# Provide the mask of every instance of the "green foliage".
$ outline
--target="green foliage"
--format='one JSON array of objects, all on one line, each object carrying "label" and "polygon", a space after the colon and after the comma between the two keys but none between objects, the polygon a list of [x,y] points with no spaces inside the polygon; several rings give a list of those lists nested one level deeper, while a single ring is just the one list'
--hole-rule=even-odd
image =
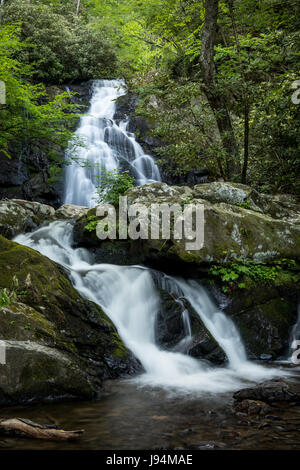
[{"label": "green foliage", "polygon": [[84,229],[90,232],[92,232],[96,230],[97,225],[99,221],[99,217],[98,219],[97,216],[93,215],[89,216],[88,217],[88,222],[84,227]]},{"label": "green foliage", "polygon": [[236,205],[243,208],[251,210],[252,208],[251,200],[247,199],[241,202],[236,203],[235,205]]},{"label": "green foliage", "polygon": [[0,290],[0,308],[10,305],[12,302],[16,301],[17,297],[15,292],[13,291],[9,291],[9,289],[5,288],[1,289]]},{"label": "green foliage", "polygon": [[[213,178],[224,177],[224,151],[216,126],[215,118],[206,102],[199,63],[201,47],[201,33],[204,17],[204,3],[197,0],[100,0],[95,0],[93,11],[95,28],[100,29],[109,22],[109,32],[122,65],[122,73],[131,79],[131,86],[142,98],[138,112],[144,114],[155,124],[152,134],[164,143],[158,150],[163,165],[174,173],[183,175],[195,168],[208,168]],[[236,0],[234,4],[235,32],[227,2],[219,2],[218,30],[215,47],[215,63],[217,74],[217,91],[222,96],[231,115],[239,152],[239,163],[242,163],[244,148],[245,105],[249,106],[249,151],[248,182],[265,191],[299,192],[299,172],[300,106],[291,103],[291,83],[299,77],[299,51],[300,38],[299,29],[300,8],[297,0],[261,0]],[[241,175],[231,175],[232,179],[238,181]],[[156,101],[158,106],[150,105]]]},{"label": "green foliage", "polygon": [[19,286],[18,278],[15,275],[12,280],[12,287],[11,289],[5,288],[1,288],[0,291],[0,308],[4,307],[9,305],[17,300],[17,290]]},{"label": "green foliage", "polygon": [[[67,96],[49,100],[38,82],[59,83],[70,80],[117,76],[126,77],[130,86],[141,98],[138,112],[146,116],[153,125],[150,133],[163,143],[156,151],[166,172],[182,176],[195,169],[208,169],[212,178],[224,178],[226,157],[214,116],[207,102],[200,69],[201,35],[205,12],[203,0],[81,0],[79,15],[75,15],[77,3],[70,0],[6,0],[1,8],[0,55],[0,78],[8,84],[8,107],[0,109],[0,141],[2,152],[9,154],[9,145],[31,151],[33,143],[44,151],[54,161],[50,173],[50,182],[60,177],[58,168],[61,157],[57,149],[65,145],[70,135],[68,131],[72,113]],[[299,78],[300,8],[298,0],[234,0],[234,29],[227,1],[219,1],[218,29],[215,44],[216,90],[230,114],[238,147],[236,167],[243,162],[246,104],[249,109],[249,158],[247,182],[263,192],[300,192],[298,175],[300,171],[300,106],[291,102],[291,83]],[[232,174],[231,180],[240,181],[240,174]]]},{"label": "green foliage", "polygon": [[8,25],[0,28],[0,80],[4,80],[6,87],[6,105],[0,106],[0,151],[7,156],[10,157],[10,147],[24,147],[32,145],[51,150],[50,158],[55,159],[60,146],[65,146],[72,135],[70,127],[78,118],[77,107],[70,102],[68,93],[58,93],[50,100],[45,89],[41,84],[33,85],[30,81],[33,72],[31,68],[21,63],[14,57],[15,51],[21,51],[26,48],[24,43],[19,38],[20,28],[15,25]]},{"label": "green foliage", "polygon": [[35,80],[49,83],[61,83],[71,79],[85,79],[110,76],[115,74],[116,58],[104,29],[97,34],[86,22],[84,16],[77,17],[72,7],[72,3],[67,7],[57,2],[43,2],[34,0],[29,3],[25,0],[13,0],[4,5],[1,17],[1,24],[20,23],[21,38],[28,46],[27,48],[17,51],[16,58],[24,64],[34,65],[34,70],[32,76]]},{"label": "green foliage", "polygon": [[222,290],[225,292],[237,288],[242,289],[246,288],[246,281],[249,279],[255,282],[263,282],[270,283],[275,282],[277,278],[283,274],[289,274],[289,279],[293,282],[299,282],[299,275],[295,272],[299,271],[299,268],[294,260],[284,259],[274,261],[270,266],[263,262],[258,263],[250,260],[236,259],[228,265],[213,265],[209,270],[210,275],[217,277],[222,282]]},{"label": "green foliage", "polygon": [[99,196],[99,202],[104,202],[113,204],[115,206],[119,206],[119,197],[124,195],[127,190],[134,186],[134,179],[129,175],[129,171],[110,170],[112,171],[105,171],[102,175],[98,177],[99,183],[97,189]]}]

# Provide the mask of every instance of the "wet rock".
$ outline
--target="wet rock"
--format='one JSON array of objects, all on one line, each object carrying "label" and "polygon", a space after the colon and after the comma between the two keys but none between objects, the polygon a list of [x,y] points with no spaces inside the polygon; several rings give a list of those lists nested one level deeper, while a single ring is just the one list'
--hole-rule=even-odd
[{"label": "wet rock", "polygon": [[[63,185],[61,179],[56,182],[50,182],[48,173],[45,168],[45,170],[36,174],[35,174],[28,179],[22,186],[23,196],[26,200],[33,201],[37,201],[44,204],[48,204],[52,205],[56,207],[60,205],[60,201],[63,190]],[[47,160],[45,155],[45,160]]]},{"label": "wet rock", "polygon": [[258,384],[257,386],[241,390],[234,393],[233,397],[236,402],[241,402],[244,400],[257,400],[268,404],[283,403],[300,403],[300,385],[297,383],[288,383],[281,379],[278,380],[273,380]]},{"label": "wet rock", "polygon": [[261,361],[262,360],[268,361],[272,359],[272,355],[270,354],[261,354],[260,357]]},{"label": "wet rock", "polygon": [[229,305],[228,303],[223,311],[232,317],[240,332],[249,357],[254,359],[271,360],[287,355],[290,345],[290,340],[291,330],[297,319],[298,291],[297,286],[284,277],[281,282],[279,278],[276,285],[254,283],[246,289],[238,290],[232,294]]},{"label": "wet rock", "polygon": [[244,413],[248,415],[265,415],[270,412],[271,408],[268,404],[259,400],[254,400],[247,399],[240,401],[236,402],[235,407],[235,412]]},{"label": "wet rock", "polygon": [[[157,343],[164,348],[182,352],[199,359],[204,359],[216,364],[222,364],[227,360],[225,354],[216,341],[209,332],[196,312],[188,301],[184,297],[183,293],[177,284],[173,280],[154,270],[151,270],[152,277],[159,291],[161,304],[157,314],[155,331]],[[189,322],[190,332],[190,337],[189,335],[187,322]]]}]

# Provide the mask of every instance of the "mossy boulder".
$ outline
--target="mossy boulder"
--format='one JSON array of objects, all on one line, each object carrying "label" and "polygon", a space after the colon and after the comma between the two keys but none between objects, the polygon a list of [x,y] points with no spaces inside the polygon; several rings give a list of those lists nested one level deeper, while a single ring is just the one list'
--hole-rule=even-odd
[{"label": "mossy boulder", "polygon": [[137,362],[123,344],[114,326],[99,306],[81,297],[72,286],[63,269],[38,252],[10,241],[0,236],[0,289],[5,288],[14,293],[10,305],[3,306],[0,311],[0,340],[7,342],[7,363],[0,366],[0,403],[14,403],[66,396],[81,398],[95,397],[101,389],[103,379],[117,377],[135,372],[139,366]]},{"label": "mossy boulder", "polygon": [[[164,183],[152,183],[143,186],[129,189],[126,194],[129,204],[140,203],[150,209],[151,204],[163,203],[172,204],[178,203],[183,208],[186,203],[201,204],[204,208],[204,244],[200,249],[189,251],[186,248],[187,239],[183,237],[181,240],[169,239],[151,239],[150,234],[148,239],[130,240],[123,241],[115,240],[108,240],[102,241],[97,238],[95,229],[89,232],[86,228],[88,221],[97,213],[94,208],[76,222],[74,232],[74,240],[77,245],[92,247],[98,250],[101,246],[102,255],[111,250],[114,242],[116,255],[119,249],[123,251],[124,264],[140,262],[161,269],[168,264],[172,271],[176,264],[183,270],[195,272],[200,272],[206,266],[213,264],[227,264],[238,258],[259,262],[272,262],[277,259],[288,258],[300,261],[300,226],[298,219],[300,215],[300,209],[295,200],[290,209],[285,206],[285,216],[275,218],[264,212],[263,205],[260,200],[264,200],[264,195],[260,195],[247,186],[221,183],[226,186],[226,191],[217,190],[219,186],[215,183],[198,185],[193,188],[177,186],[169,186]],[[251,208],[242,207],[238,205],[251,195]],[[171,235],[173,229],[171,225]]]}]

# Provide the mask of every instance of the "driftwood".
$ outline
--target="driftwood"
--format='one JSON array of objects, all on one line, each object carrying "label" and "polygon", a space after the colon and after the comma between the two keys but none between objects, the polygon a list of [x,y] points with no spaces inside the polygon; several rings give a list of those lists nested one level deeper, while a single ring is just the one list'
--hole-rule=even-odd
[{"label": "driftwood", "polygon": [[79,438],[84,431],[85,430],[67,431],[58,429],[56,425],[44,425],[38,424],[26,419],[21,418],[17,418],[3,419],[0,418],[0,434],[18,437],[25,437],[55,441],[60,441],[71,440]]}]

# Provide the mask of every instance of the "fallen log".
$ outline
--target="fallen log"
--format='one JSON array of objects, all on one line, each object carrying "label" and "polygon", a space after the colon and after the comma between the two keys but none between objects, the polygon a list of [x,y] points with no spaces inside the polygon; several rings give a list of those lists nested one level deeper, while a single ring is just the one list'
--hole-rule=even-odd
[{"label": "fallen log", "polygon": [[73,440],[79,438],[84,431],[84,430],[67,431],[58,429],[56,425],[42,425],[23,418],[0,419],[0,434],[3,434],[16,437],[27,437],[37,439],[41,439],[54,441],[58,441]]}]

